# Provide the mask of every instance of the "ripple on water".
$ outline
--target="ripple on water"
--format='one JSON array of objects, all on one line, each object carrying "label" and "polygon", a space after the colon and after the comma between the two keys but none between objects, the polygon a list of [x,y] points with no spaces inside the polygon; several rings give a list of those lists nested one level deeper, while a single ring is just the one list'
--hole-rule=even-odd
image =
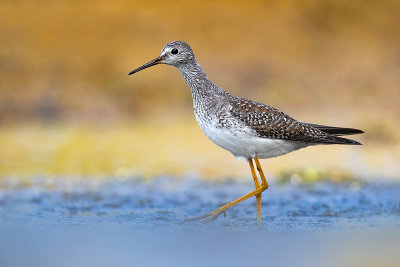
[{"label": "ripple on water", "polygon": [[[252,190],[251,183],[229,179],[225,181],[211,181],[188,178],[187,180],[164,177],[145,182],[141,179],[115,180],[99,182],[60,179],[50,188],[39,183],[30,188],[21,188],[14,184],[10,188],[4,187],[0,192],[0,214],[3,223],[8,221],[17,222],[32,222],[51,225],[55,223],[60,227],[67,227],[78,224],[108,224],[117,223],[144,227],[179,222],[185,218],[206,213]],[[400,222],[400,183],[365,184],[360,182],[355,190],[353,183],[339,183],[321,182],[311,185],[271,184],[270,188],[263,194],[263,224],[265,228],[277,230],[282,229],[321,229],[342,228],[346,225],[358,224],[367,227],[374,225],[373,221],[385,218],[384,223],[398,226]],[[255,199],[250,199],[227,211],[226,218],[222,216],[211,224],[215,226],[255,226]]]}]

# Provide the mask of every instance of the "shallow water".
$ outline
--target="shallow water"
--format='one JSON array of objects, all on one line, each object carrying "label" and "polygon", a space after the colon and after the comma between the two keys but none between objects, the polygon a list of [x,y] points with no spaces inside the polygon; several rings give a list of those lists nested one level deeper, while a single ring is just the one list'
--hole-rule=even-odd
[{"label": "shallow water", "polygon": [[[228,210],[225,218],[221,215],[217,220],[205,225],[198,223],[178,224],[186,218],[201,215],[251,191],[254,185],[247,181],[229,179],[214,181],[201,179],[161,177],[152,180],[132,179],[121,180],[73,179],[36,179],[32,186],[25,187],[10,180],[1,180],[0,195],[0,266],[24,266],[21,258],[28,259],[27,255],[32,255],[30,263],[34,262],[41,266],[55,266],[49,252],[63,260],[64,266],[84,266],[97,265],[99,260],[115,264],[117,256],[119,266],[129,266],[133,261],[140,265],[163,266],[202,266],[217,263],[233,266],[248,264],[248,258],[259,262],[259,258],[252,258],[253,253],[266,253],[272,262],[277,263],[288,251],[302,256],[304,266],[310,266],[305,253],[319,250],[320,264],[328,259],[320,255],[331,255],[326,248],[333,245],[337,251],[343,250],[343,242],[352,250],[362,244],[371,244],[370,251],[377,252],[377,244],[384,243],[387,247],[386,252],[393,248],[399,248],[400,210],[400,183],[365,183],[361,182],[337,183],[323,182],[309,185],[299,184],[295,185],[272,183],[262,198],[262,228],[256,227],[256,214],[255,199],[250,199]],[[321,246],[321,233],[332,241]],[[81,255],[78,262],[70,261]],[[399,260],[394,252],[391,257]],[[196,264],[191,260],[197,255]],[[75,252],[67,253],[73,247]],[[109,255],[105,259],[98,256]],[[367,235],[368,241],[362,241]],[[158,258],[154,258],[155,249]],[[376,241],[384,236],[384,240]],[[206,254],[198,253],[205,250]]]},{"label": "shallow water", "polygon": [[[249,182],[228,179],[216,181],[190,178],[184,179],[161,177],[149,181],[138,179],[116,180],[71,179],[39,180],[29,187],[24,187],[4,180],[0,194],[0,218],[2,222],[25,223],[61,227],[69,227],[78,225],[107,224],[128,225],[129,227],[150,228],[154,226],[171,226],[180,222],[186,218],[204,214],[253,190],[253,185]],[[309,185],[297,185],[272,183],[262,197],[262,225],[264,229],[278,231],[290,229],[314,229],[325,230],[339,228],[390,226],[400,226],[400,183],[364,183],[360,182],[338,183],[323,182]],[[255,197],[243,202],[227,211],[226,218],[222,215],[209,225],[242,228],[256,226]]]}]

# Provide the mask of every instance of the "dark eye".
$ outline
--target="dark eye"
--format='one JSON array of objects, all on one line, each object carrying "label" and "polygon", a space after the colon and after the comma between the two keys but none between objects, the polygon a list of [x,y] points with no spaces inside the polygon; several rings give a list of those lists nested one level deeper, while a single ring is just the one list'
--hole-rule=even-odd
[{"label": "dark eye", "polygon": [[172,55],[173,54],[177,54],[178,53],[178,49],[176,48],[175,48],[171,50]]}]

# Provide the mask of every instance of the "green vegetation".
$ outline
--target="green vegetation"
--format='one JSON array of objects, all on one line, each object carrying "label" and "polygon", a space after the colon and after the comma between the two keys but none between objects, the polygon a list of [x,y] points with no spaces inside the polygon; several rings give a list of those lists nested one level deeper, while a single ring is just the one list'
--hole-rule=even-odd
[{"label": "green vegetation", "polygon": [[[199,175],[210,178],[222,177],[251,178],[246,160],[236,161],[231,154],[216,146],[205,137],[191,117],[184,120],[164,122],[159,121],[130,123],[104,126],[94,125],[41,125],[9,126],[0,128],[0,177],[7,178],[29,179],[36,176],[53,177],[67,176],[74,177],[103,177],[126,178],[134,176],[151,177],[162,175],[182,176],[187,175]],[[308,148],[281,157],[261,161],[268,177],[276,177],[284,182],[289,181],[311,182],[326,179],[334,181],[350,180],[354,177],[365,176],[377,176],[398,177],[397,164],[400,154],[400,146],[390,146],[380,143],[372,143],[362,147],[338,146],[321,146]]]},{"label": "green vegetation", "polygon": [[293,170],[293,169],[284,171],[278,176],[279,182],[284,183],[289,183],[296,184],[301,183],[310,184],[321,181],[326,181],[326,180],[334,182],[355,182],[356,178],[353,173],[346,171],[341,171],[336,169],[326,170],[309,167],[306,168]]}]

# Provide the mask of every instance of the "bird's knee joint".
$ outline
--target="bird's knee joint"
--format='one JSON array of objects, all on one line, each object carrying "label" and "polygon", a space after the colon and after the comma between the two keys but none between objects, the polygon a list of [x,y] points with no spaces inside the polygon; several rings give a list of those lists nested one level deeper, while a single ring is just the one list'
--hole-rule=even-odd
[{"label": "bird's knee joint", "polygon": [[262,184],[261,187],[264,191],[265,190],[270,186],[267,184]]}]

